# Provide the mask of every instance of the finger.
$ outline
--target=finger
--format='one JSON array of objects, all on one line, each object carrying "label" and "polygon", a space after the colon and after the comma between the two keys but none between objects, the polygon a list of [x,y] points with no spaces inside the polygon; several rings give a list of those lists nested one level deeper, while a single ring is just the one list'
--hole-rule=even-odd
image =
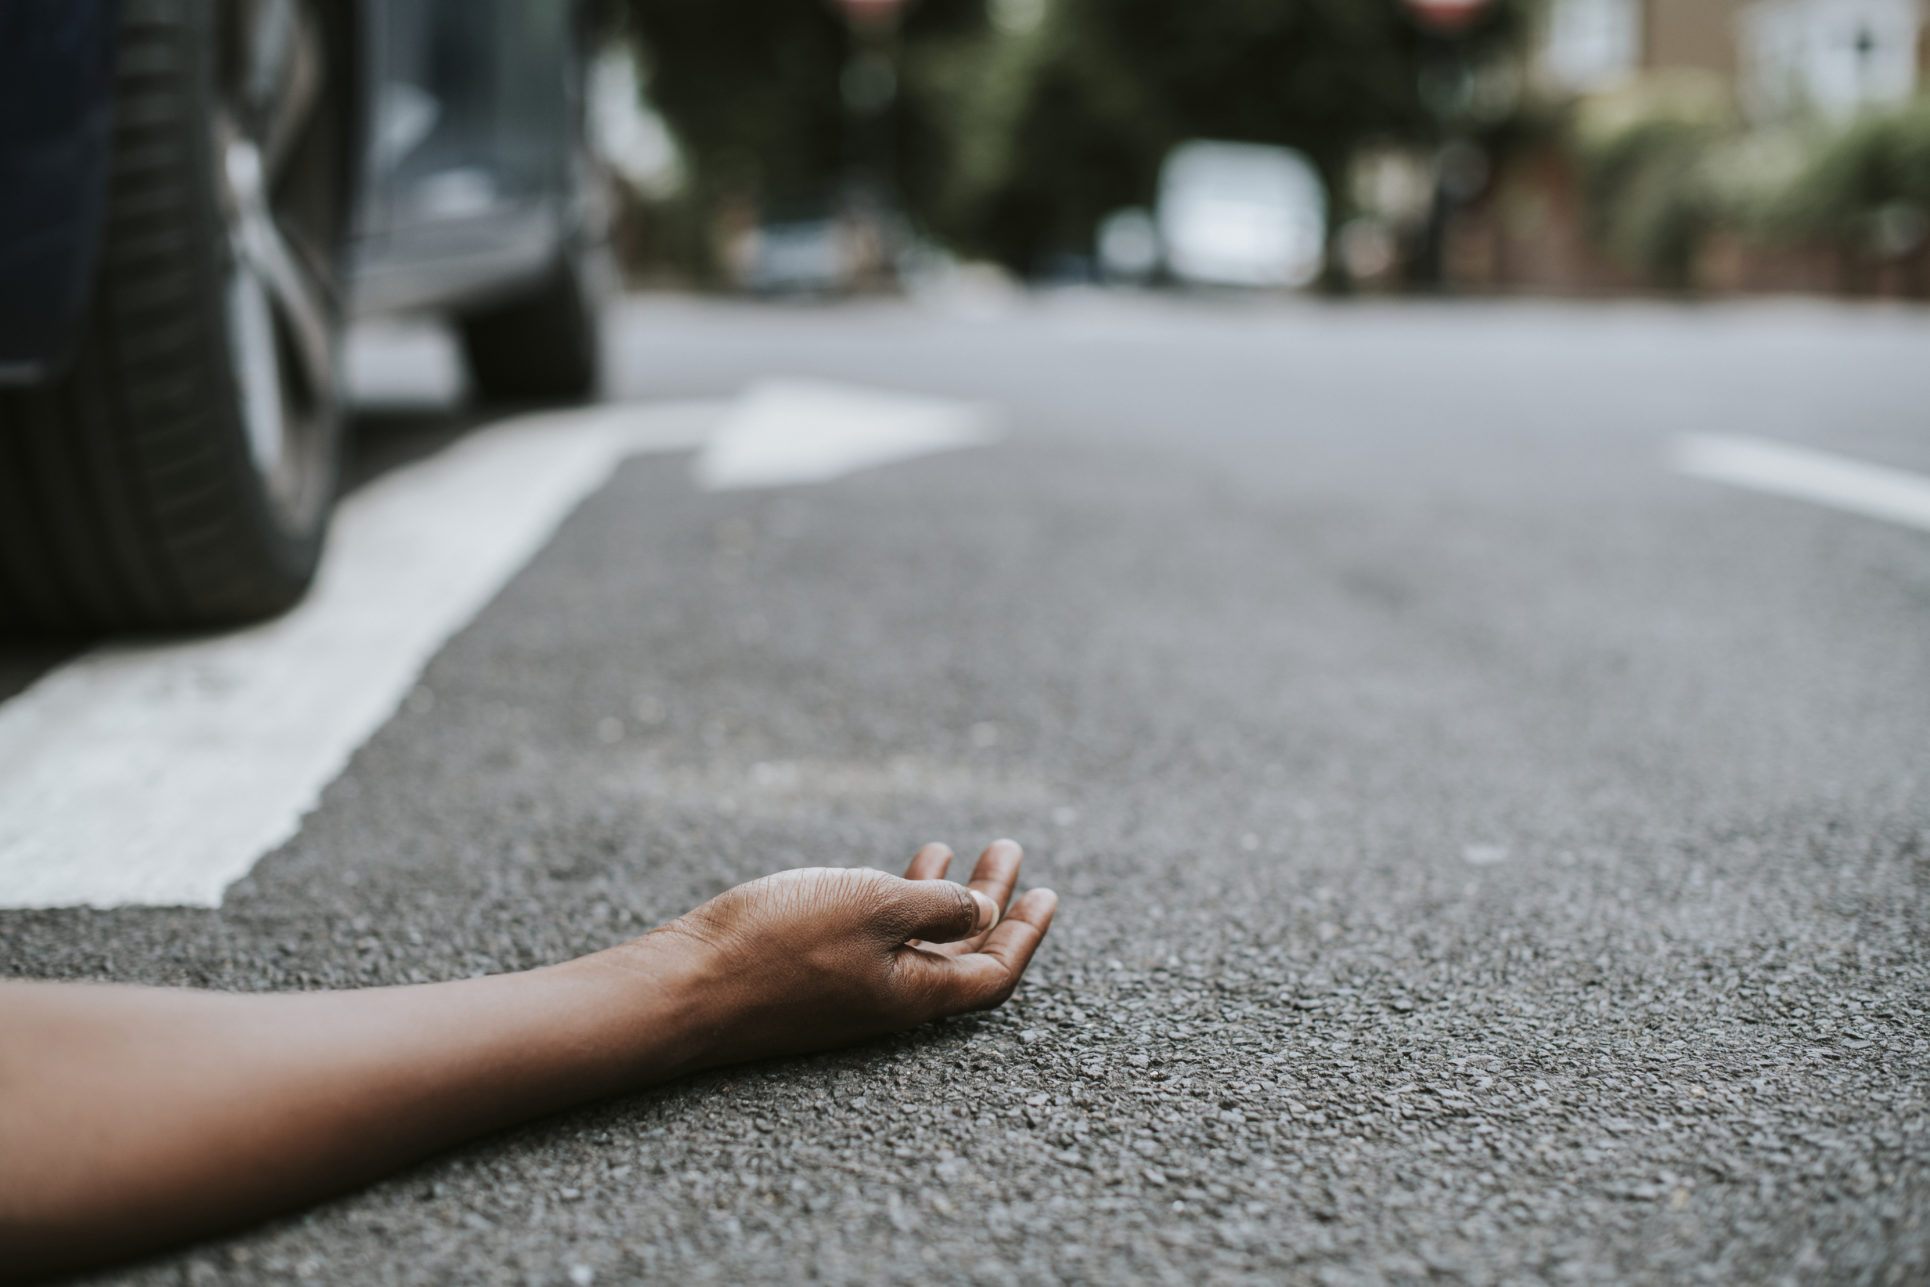
[{"label": "finger", "polygon": [[[932,880],[943,879],[954,856],[953,851],[942,843],[933,842],[922,847],[914,856],[905,874],[905,880]],[[909,940],[912,946],[919,946],[919,940]]]},{"label": "finger", "polygon": [[1015,984],[1028,965],[1039,944],[1049,929],[1056,913],[1059,898],[1050,888],[1030,890],[1016,902],[1002,921],[987,937],[979,952],[998,961]]},{"label": "finger", "polygon": [[949,881],[938,880],[892,881],[889,896],[883,910],[882,928],[890,942],[902,943],[912,939],[946,943],[973,936],[992,923],[997,911],[986,896]]},{"label": "finger", "polygon": [[999,926],[987,936],[983,950],[959,956],[940,955],[928,949],[919,954],[923,959],[923,968],[929,972],[927,985],[940,1015],[997,1007],[1004,1002],[1017,986],[1051,923],[1057,907],[1057,896],[1049,890],[1034,890],[1019,899]]},{"label": "finger", "polygon": [[[1023,860],[1023,850],[1012,840],[999,840],[987,848],[975,865],[969,888],[983,895],[998,908],[1000,916],[1009,900]],[[939,949],[942,955],[959,956],[978,951],[982,944],[982,934],[998,922],[996,917],[989,923],[982,925],[980,935],[948,944]]]},{"label": "finger", "polygon": [[905,879],[914,881],[943,879],[954,856],[953,851],[943,843],[931,843],[922,847],[913,858],[905,873]]},{"label": "finger", "polygon": [[987,895],[1003,915],[1018,877],[1023,858],[1023,851],[1017,843],[1008,839],[1001,839],[986,848],[975,865],[968,887]]}]

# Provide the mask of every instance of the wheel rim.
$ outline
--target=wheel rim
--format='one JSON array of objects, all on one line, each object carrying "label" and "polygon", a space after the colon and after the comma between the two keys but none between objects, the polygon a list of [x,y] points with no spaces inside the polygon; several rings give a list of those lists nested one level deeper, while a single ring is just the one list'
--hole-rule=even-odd
[{"label": "wheel rim", "polygon": [[334,190],[324,171],[333,163],[326,149],[305,146],[322,112],[330,82],[324,31],[312,0],[220,0],[216,103],[212,123],[216,178],[228,242],[225,311],[240,414],[249,454],[272,510],[288,529],[299,532],[313,526],[326,499],[337,368],[335,322],[337,308],[328,244],[331,211],[316,209],[318,193],[324,205]]}]

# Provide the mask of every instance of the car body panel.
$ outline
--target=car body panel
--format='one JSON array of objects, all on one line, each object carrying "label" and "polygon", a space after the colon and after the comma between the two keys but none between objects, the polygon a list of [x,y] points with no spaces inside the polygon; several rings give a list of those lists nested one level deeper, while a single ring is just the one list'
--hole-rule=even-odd
[{"label": "car body panel", "polygon": [[106,199],[115,45],[120,0],[0,0],[0,382],[31,380],[57,371],[83,318],[97,257]]}]

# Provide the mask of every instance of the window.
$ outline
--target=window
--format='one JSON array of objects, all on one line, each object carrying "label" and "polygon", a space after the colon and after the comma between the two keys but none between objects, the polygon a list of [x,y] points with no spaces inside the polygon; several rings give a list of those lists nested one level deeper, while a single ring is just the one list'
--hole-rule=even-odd
[{"label": "window", "polygon": [[1561,88],[1581,92],[1601,88],[1622,79],[1635,71],[1641,62],[1642,40],[1642,0],[1551,0],[1544,63],[1548,76]]},{"label": "window", "polygon": [[1912,96],[1918,83],[1917,51],[1922,15],[1916,0],[1761,0],[1745,12],[1742,25],[1743,99],[1753,117],[1773,120],[1812,111],[1832,116],[1847,115],[1866,105],[1896,102]]}]

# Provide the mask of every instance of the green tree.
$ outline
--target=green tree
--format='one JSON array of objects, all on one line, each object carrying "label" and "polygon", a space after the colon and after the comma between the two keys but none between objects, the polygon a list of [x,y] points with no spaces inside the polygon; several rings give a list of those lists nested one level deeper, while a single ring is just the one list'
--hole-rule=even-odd
[{"label": "green tree", "polygon": [[[1001,27],[988,20],[985,0],[915,0],[895,40],[900,89],[888,120],[896,195],[919,224],[942,239],[1026,271],[1060,250],[1089,250],[1095,223],[1113,208],[1151,201],[1160,164],[1174,144],[1201,136],[1301,147],[1334,182],[1363,139],[1427,137],[1440,123],[1422,96],[1424,75],[1509,37],[1515,0],[1499,0],[1496,17],[1464,41],[1442,42],[1418,30],[1397,0],[1039,0],[1042,22]],[[826,0],[626,0],[631,25],[647,54],[653,98],[682,142],[695,181],[694,202],[705,209],[749,195],[769,207],[801,196],[818,200],[853,169],[852,135],[840,83],[854,47],[852,34]]]},{"label": "green tree", "polygon": [[[730,201],[747,201],[765,210],[828,205],[836,188],[860,163],[842,82],[855,47],[852,30],[827,0],[626,0],[627,17],[648,66],[650,95],[680,141],[694,184],[687,200],[705,214]],[[957,48],[979,49],[987,31],[983,0],[923,0],[909,7],[894,41],[903,81],[885,124],[894,157],[887,175],[914,213],[927,208],[948,167],[948,149],[955,132],[934,118],[951,100],[922,86],[919,72],[957,62]]]},{"label": "green tree", "polygon": [[1365,139],[1429,137],[1441,120],[1422,95],[1428,73],[1452,73],[1514,34],[1513,5],[1503,3],[1479,29],[1451,42],[1426,34],[1389,0],[1058,0],[1033,47],[1007,55],[1028,61],[1021,105],[1008,111],[1002,163],[965,176],[974,190],[954,193],[944,212],[955,235],[1018,266],[1034,264],[1054,251],[1089,247],[1094,225],[1109,209],[1151,201],[1160,164],[1175,143],[1202,137],[1289,145],[1305,151],[1335,187],[1353,150]]}]

